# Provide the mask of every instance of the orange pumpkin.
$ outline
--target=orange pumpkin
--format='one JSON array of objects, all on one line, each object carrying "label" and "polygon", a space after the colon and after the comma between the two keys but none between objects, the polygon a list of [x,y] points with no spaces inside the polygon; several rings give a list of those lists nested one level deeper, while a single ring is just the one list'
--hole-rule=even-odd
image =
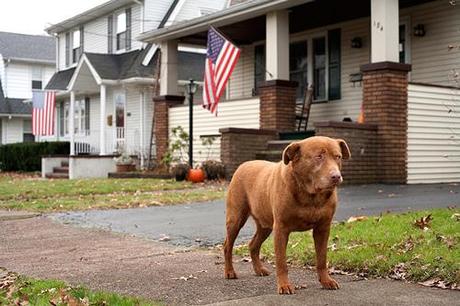
[{"label": "orange pumpkin", "polygon": [[198,183],[203,182],[205,177],[204,172],[202,169],[190,169],[188,175],[188,180],[194,183]]}]

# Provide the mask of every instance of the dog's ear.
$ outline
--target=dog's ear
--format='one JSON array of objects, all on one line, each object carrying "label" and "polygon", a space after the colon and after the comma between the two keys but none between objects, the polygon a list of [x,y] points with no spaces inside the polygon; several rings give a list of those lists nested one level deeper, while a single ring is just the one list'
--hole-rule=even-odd
[{"label": "dog's ear", "polygon": [[283,155],[283,161],[285,165],[288,165],[290,161],[294,160],[300,153],[300,146],[298,143],[294,142],[295,143],[292,143],[284,150]]},{"label": "dog's ear", "polygon": [[342,139],[337,139],[337,143],[338,142],[341,149],[342,154],[342,158],[345,159],[345,160],[350,158],[351,156],[351,154],[348,146],[346,142]]}]

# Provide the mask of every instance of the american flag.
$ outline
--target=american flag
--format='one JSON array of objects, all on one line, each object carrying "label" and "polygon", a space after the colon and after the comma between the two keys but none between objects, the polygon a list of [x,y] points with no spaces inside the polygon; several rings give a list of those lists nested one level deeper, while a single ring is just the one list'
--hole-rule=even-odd
[{"label": "american flag", "polygon": [[239,58],[241,50],[235,46],[226,39],[215,29],[212,26],[208,32],[207,52],[203,92],[203,107],[207,109],[212,113],[217,115],[217,108],[218,104],[229,78],[230,77]]},{"label": "american flag", "polygon": [[33,135],[38,136],[47,136],[54,135],[55,115],[55,103],[56,93],[53,91],[34,91],[32,101],[33,105],[32,120],[32,131]]}]

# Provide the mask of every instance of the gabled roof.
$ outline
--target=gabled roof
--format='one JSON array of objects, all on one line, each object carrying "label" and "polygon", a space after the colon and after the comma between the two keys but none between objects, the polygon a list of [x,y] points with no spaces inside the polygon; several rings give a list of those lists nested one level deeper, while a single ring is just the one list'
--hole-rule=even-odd
[{"label": "gabled roof", "polygon": [[95,19],[104,15],[112,13],[113,11],[128,5],[132,3],[138,2],[138,0],[111,0],[72,17],[61,22],[53,25],[45,29],[46,32],[50,34],[60,33],[66,31],[79,25]]},{"label": "gabled roof", "polygon": [[[134,78],[153,78],[157,75],[155,69],[157,53],[147,66],[141,65],[146,54],[152,46],[150,44],[147,48],[140,50],[135,50],[127,53],[119,54],[108,54],[84,53],[84,58],[80,61],[87,60],[97,75],[99,79],[107,81],[119,81]],[[179,80],[187,80],[192,79],[199,80],[203,79],[204,71],[205,55],[196,53],[178,51],[178,70]],[[55,73],[45,88],[51,90],[67,90],[71,80],[78,69],[72,68]],[[77,67],[81,65],[81,63]]]},{"label": "gabled roof", "polygon": [[0,32],[0,53],[4,59],[18,60],[22,61],[46,63],[51,64],[55,64],[55,42],[54,38],[49,36],[20,34],[7,32]]},{"label": "gabled roof", "polygon": [[32,105],[29,103],[25,103],[24,104],[23,99],[17,99],[5,98],[4,95],[1,84],[1,79],[0,81],[0,114],[3,115],[31,115],[32,113]]}]

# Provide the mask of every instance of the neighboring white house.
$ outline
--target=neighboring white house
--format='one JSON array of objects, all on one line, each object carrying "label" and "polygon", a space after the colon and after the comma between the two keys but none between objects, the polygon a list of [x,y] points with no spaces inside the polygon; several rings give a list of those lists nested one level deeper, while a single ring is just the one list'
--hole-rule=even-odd
[{"label": "neighboring white house", "polygon": [[[58,70],[45,88],[57,91],[57,105],[56,132],[53,137],[42,137],[41,140],[66,140],[71,141],[70,178],[101,174],[88,173],[80,175],[74,172],[73,161],[84,154],[86,161],[99,155],[107,158],[99,158],[99,167],[104,174],[113,167],[113,160],[109,157],[121,149],[138,156],[142,164],[149,152],[153,115],[153,90],[157,66],[158,46],[141,42],[136,39],[141,33],[212,13],[222,9],[227,5],[228,0],[112,0],[57,24],[51,26],[45,30],[56,37],[56,58]],[[180,46],[177,59],[179,86],[184,91],[183,85],[190,79],[201,80],[203,76],[204,64],[204,49],[196,49],[193,45]],[[162,57],[162,63],[168,62],[168,54],[164,53]],[[102,166],[104,159],[107,167]]]},{"label": "neighboring white house", "polygon": [[35,140],[32,134],[31,116],[32,110],[30,103],[24,103],[23,101],[31,98],[33,89],[40,90],[44,88],[55,71],[55,53],[54,38],[47,36],[28,35],[4,32],[0,32],[0,144],[4,144]]}]

